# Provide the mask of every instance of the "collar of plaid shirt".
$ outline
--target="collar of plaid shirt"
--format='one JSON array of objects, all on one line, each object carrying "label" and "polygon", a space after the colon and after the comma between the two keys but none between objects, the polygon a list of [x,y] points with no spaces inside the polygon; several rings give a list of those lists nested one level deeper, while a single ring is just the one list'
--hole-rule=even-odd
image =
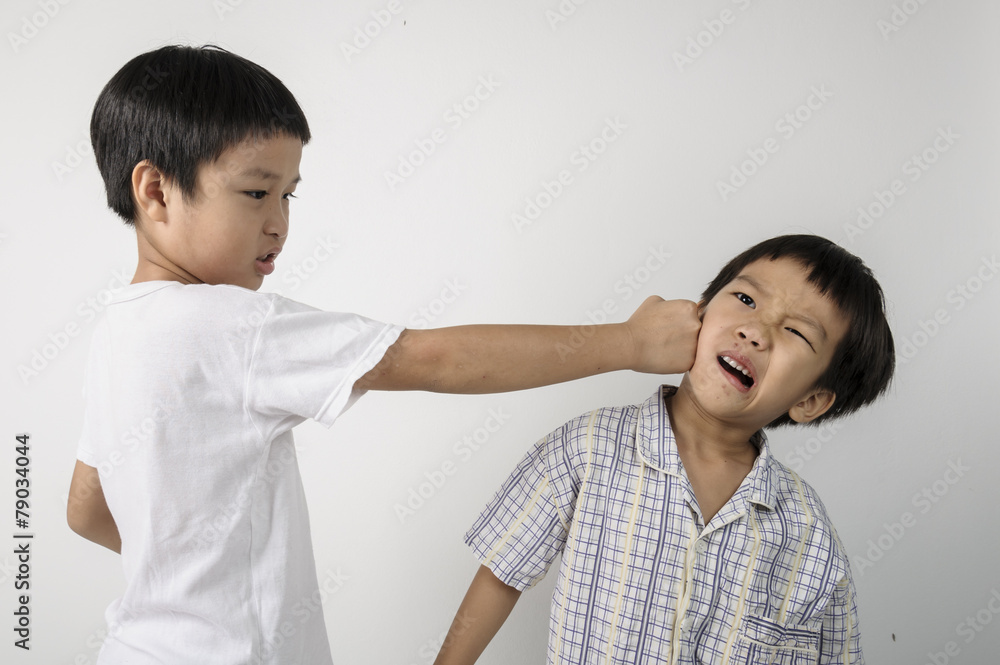
[{"label": "collar of plaid shirt", "polygon": [[[641,407],[637,425],[636,443],[639,454],[645,464],[654,469],[687,480],[673,434],[665,401],[677,392],[676,386],[662,385],[657,394],[648,399]],[[749,483],[746,487],[747,501],[773,511],[776,505],[776,493],[774,476],[776,472],[774,460],[770,453],[766,435],[760,430],[749,440],[758,450],[758,455],[748,476]]]}]

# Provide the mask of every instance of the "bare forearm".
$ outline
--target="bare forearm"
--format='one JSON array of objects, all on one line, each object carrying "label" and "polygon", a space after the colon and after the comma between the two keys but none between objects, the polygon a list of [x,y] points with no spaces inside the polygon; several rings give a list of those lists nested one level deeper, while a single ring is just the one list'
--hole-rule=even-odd
[{"label": "bare forearm", "polygon": [[600,373],[623,369],[664,374],[683,373],[692,365],[700,324],[697,305],[689,301],[666,301],[650,296],[625,323],[575,326],[501,325],[476,325],[426,330],[405,330],[377,366],[358,381],[357,387],[368,390],[423,390],[436,392],[481,393],[513,391],[567,381]]},{"label": "bare forearm", "polygon": [[473,394],[513,391],[568,381],[591,375],[630,367],[632,346],[629,332],[624,324],[589,326],[587,338],[577,328],[565,326],[503,325],[475,325],[429,330],[407,330],[368,377],[370,389],[407,390]]},{"label": "bare forearm", "polygon": [[74,529],[74,531],[84,538],[109,549],[117,553],[121,554],[121,540],[119,532],[113,519],[90,525],[90,528],[79,530]]},{"label": "bare forearm", "polygon": [[485,566],[481,566],[473,580],[462,602],[434,665],[473,665],[506,620],[517,601],[521,592],[503,583]]},{"label": "bare forearm", "polygon": [[75,466],[67,503],[67,521],[71,529],[80,536],[105,547],[117,553],[121,553],[121,540],[119,531],[106,502],[98,473],[96,469],[77,461]]}]

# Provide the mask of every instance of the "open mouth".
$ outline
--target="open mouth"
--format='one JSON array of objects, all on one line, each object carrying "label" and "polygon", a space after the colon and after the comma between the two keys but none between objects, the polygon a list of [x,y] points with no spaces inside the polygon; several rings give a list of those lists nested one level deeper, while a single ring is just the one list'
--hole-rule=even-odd
[{"label": "open mouth", "polygon": [[751,388],[755,382],[754,378],[751,375],[749,370],[741,365],[736,361],[728,356],[719,356],[718,361],[721,367],[733,376],[747,389]]}]

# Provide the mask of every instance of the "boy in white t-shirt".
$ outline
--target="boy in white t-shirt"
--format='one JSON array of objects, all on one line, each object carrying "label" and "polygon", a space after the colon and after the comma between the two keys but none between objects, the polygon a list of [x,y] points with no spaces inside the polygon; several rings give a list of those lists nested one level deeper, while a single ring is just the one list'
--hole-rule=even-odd
[{"label": "boy in white t-shirt", "polygon": [[649,298],[626,323],[597,326],[587,344],[563,359],[559,350],[571,330],[552,326],[469,326],[432,330],[406,330],[355,315],[324,312],[274,294],[256,293],[274,266],[289,231],[289,200],[297,186],[302,146],[311,138],[307,122],[293,96],[269,71],[221,49],[168,46],[132,59],[109,81],[95,105],[90,135],[111,208],[137,231],[138,266],[132,283],[115,296],[94,331],[85,384],[86,412],[68,503],[68,522],[75,532],[122,555],[127,588],[107,609],[109,628],[99,663],[331,663],[322,613],[296,611],[319,594],[308,521],[291,429],[309,417],[328,426],[367,389],[478,393],[524,389],[617,369],[679,374],[691,366],[700,324],[695,303]]}]

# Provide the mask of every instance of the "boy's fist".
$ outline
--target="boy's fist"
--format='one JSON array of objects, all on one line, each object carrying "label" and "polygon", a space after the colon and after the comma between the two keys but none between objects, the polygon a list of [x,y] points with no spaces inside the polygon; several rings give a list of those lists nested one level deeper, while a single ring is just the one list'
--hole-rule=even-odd
[{"label": "boy's fist", "polygon": [[625,323],[630,332],[634,351],[633,371],[663,374],[683,374],[693,366],[701,323],[697,303],[686,300],[676,300],[666,301],[658,296],[649,296]]}]

